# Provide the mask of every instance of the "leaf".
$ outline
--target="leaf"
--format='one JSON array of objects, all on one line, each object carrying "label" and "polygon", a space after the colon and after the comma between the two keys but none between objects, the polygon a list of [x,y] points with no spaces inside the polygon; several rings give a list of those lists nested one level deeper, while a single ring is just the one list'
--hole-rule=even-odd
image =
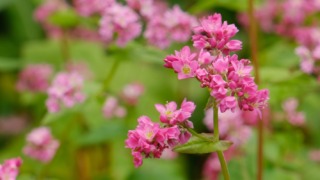
[{"label": "leaf", "polygon": [[72,10],[71,9],[67,9],[62,11],[57,12],[51,16],[50,15],[49,21],[54,24],[63,28],[71,28],[76,26],[79,22],[79,18],[76,13]]},{"label": "leaf", "polygon": [[15,59],[6,58],[4,57],[0,57],[0,71],[10,71],[19,69],[21,66],[20,61]]},{"label": "leaf", "polygon": [[195,154],[201,154],[214,152],[219,151],[224,151],[228,149],[232,144],[232,142],[228,141],[219,141],[215,142],[211,141],[207,141],[193,136],[188,142],[182,145],[180,145],[176,146],[173,150],[180,153]]},{"label": "leaf", "polygon": [[89,146],[95,144],[105,143],[107,141],[111,141],[117,138],[122,137],[126,134],[126,130],[123,125],[122,122],[116,121],[118,122],[111,122],[111,121],[104,124],[100,127],[95,129],[90,132],[79,137],[78,136],[76,140],[75,138],[75,143],[79,146]]}]

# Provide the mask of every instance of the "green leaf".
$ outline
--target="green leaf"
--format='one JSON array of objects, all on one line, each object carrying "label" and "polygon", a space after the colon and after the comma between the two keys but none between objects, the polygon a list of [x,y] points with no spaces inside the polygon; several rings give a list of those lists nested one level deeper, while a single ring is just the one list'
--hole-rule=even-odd
[{"label": "green leaf", "polygon": [[19,69],[21,65],[19,60],[13,59],[8,58],[0,57],[0,71],[10,71]]},{"label": "green leaf", "polygon": [[70,28],[74,27],[78,24],[80,19],[74,11],[70,9],[68,9],[61,11],[57,12],[51,16],[50,15],[49,21],[55,25],[59,26],[63,28]]},{"label": "green leaf", "polygon": [[116,121],[118,122],[111,122],[111,121],[102,125],[101,127],[97,128],[90,132],[85,134],[80,137],[77,137],[77,139],[75,139],[75,143],[79,146],[89,146],[91,145],[104,143],[108,141],[111,141],[117,138],[122,137],[127,133],[125,132],[127,132],[122,123],[123,122]]},{"label": "green leaf", "polygon": [[201,154],[214,152],[219,151],[224,151],[228,149],[232,144],[232,142],[228,141],[219,141],[215,142],[211,141],[207,141],[193,136],[188,142],[182,145],[180,145],[176,146],[173,150],[180,153],[195,154]]}]

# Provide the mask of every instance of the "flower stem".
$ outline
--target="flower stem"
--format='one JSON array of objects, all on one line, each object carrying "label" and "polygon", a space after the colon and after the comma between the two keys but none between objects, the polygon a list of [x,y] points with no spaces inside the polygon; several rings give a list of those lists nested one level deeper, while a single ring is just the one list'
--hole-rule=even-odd
[{"label": "flower stem", "polygon": [[[251,57],[253,62],[255,75],[255,80],[257,85],[261,84],[260,83],[259,65],[258,58],[258,49],[257,51],[258,45],[258,38],[257,33],[258,35],[257,28],[257,22],[254,15],[254,0],[248,0],[249,10],[249,16],[250,24],[249,35],[250,41],[251,47],[250,45],[251,51]],[[258,149],[257,158],[257,180],[262,180],[263,174],[263,123],[263,119],[261,119],[258,123],[258,128],[257,126],[258,134],[258,146],[257,151]]]},{"label": "flower stem", "polygon": [[109,73],[107,76],[107,77],[104,82],[102,90],[102,92],[106,91],[108,89],[109,85],[111,82],[119,66],[120,62],[119,60],[115,60],[113,63],[113,64]]},{"label": "flower stem", "polygon": [[213,120],[214,128],[213,126],[214,131],[213,138],[214,141],[218,141],[219,139],[219,125],[218,114],[218,110],[217,103],[214,99],[213,101]]},{"label": "flower stem", "polygon": [[220,163],[223,175],[225,180],[230,180],[230,176],[229,174],[227,165],[225,160],[224,155],[222,151],[217,151],[218,156]]},{"label": "flower stem", "polygon": [[[214,141],[218,141],[220,140],[219,135],[219,126],[218,120],[219,122],[218,115],[218,108],[217,103],[214,99],[213,108],[213,114],[214,132],[213,139]],[[230,180],[230,177],[227,165],[222,151],[217,151],[217,155],[218,155],[222,171],[223,175],[225,180]]]},{"label": "flower stem", "polygon": [[67,30],[63,29],[62,31],[61,42],[61,52],[62,58],[64,62],[68,62],[70,59],[70,53],[68,39],[68,34]]},{"label": "flower stem", "polygon": [[201,139],[206,141],[210,141],[211,143],[212,140],[206,137],[201,135],[202,134],[199,134],[191,128],[184,127],[192,134],[192,135],[197,137]]}]

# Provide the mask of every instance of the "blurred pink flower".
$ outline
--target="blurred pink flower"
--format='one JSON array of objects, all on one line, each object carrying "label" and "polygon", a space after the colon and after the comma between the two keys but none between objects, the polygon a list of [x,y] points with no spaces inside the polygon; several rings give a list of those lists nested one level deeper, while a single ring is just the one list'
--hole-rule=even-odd
[{"label": "blurred pink flower", "polygon": [[296,126],[301,126],[305,124],[305,114],[303,112],[299,112],[297,111],[298,105],[298,100],[294,98],[289,98],[283,102],[282,106],[285,113],[285,115],[289,123]]},{"label": "blurred pink flower", "polygon": [[147,22],[146,32],[145,30],[144,36],[148,41],[151,44],[158,47],[163,49],[168,47],[172,42],[186,42],[190,37],[192,32],[192,28],[197,25],[196,19],[192,16],[182,11],[179,6],[175,6],[171,9],[167,9],[164,13],[158,13],[153,16]]},{"label": "blurred pink flower", "polygon": [[108,119],[115,117],[120,118],[121,118],[125,117],[127,113],[126,109],[124,107],[120,106],[117,98],[113,96],[108,96],[110,97],[107,97],[102,108],[103,116]]},{"label": "blurred pink flower", "polygon": [[20,72],[18,81],[16,86],[18,91],[22,91],[41,92],[45,92],[49,86],[49,79],[53,72],[51,65],[47,64],[31,64],[33,65],[28,65]]},{"label": "blurred pink flower", "polygon": [[48,98],[46,102],[47,107],[49,112],[53,113],[56,112],[60,111],[62,104],[65,108],[66,107],[70,108],[79,103],[82,103],[85,99],[86,98],[82,91],[83,85],[83,78],[78,73],[74,72],[61,72],[56,75],[56,76],[52,84],[49,88],[47,92],[49,97]]},{"label": "blurred pink flower", "polygon": [[22,164],[22,161],[20,157],[16,158],[14,158],[5,160],[3,164],[0,164],[0,179],[3,180],[15,180],[19,173],[19,168]]},{"label": "blurred pink flower", "polygon": [[27,121],[26,117],[19,115],[11,115],[13,116],[4,117],[0,117],[0,135],[16,135],[22,132],[27,126]]},{"label": "blurred pink flower", "polygon": [[117,38],[116,42],[119,46],[123,47],[124,46],[130,41],[139,36],[141,32],[141,25],[139,21],[139,17],[130,7],[121,5],[119,4],[113,4],[112,6],[104,10],[104,12],[101,19],[100,20],[100,27],[99,32],[103,41],[107,42],[108,43],[112,41],[116,33]]},{"label": "blurred pink flower", "polygon": [[40,161],[44,163],[49,163],[47,162],[51,161],[55,154],[57,149],[59,146],[59,141],[53,138],[50,129],[46,127],[40,127],[33,130],[28,134],[26,139],[27,143],[23,150],[24,154],[32,158]]},{"label": "blurred pink flower", "polygon": [[320,162],[320,150],[316,149],[312,150],[310,150],[308,156],[309,154],[309,159],[316,162]]},{"label": "blurred pink flower", "polygon": [[73,0],[74,5],[77,12],[82,16],[88,17],[89,16],[96,14],[102,14],[105,10],[106,9],[114,4],[115,4],[116,1],[114,0]]},{"label": "blurred pink flower", "polygon": [[137,104],[140,96],[144,93],[144,87],[141,83],[135,82],[131,83],[130,83],[125,86],[122,91],[121,96],[123,100],[124,101],[128,104],[133,106]]}]

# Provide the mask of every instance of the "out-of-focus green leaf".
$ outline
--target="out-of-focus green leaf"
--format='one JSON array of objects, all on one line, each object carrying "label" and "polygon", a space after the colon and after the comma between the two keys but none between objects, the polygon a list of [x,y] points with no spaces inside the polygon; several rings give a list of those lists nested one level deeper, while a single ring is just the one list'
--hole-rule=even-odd
[{"label": "out-of-focus green leaf", "polygon": [[14,3],[16,3],[14,2],[19,0],[1,0],[0,3],[0,11],[10,5]]},{"label": "out-of-focus green leaf", "polygon": [[273,82],[279,82],[288,80],[296,77],[297,76],[301,75],[301,73],[300,72],[290,73],[287,68],[283,68],[269,67],[262,67],[260,70],[261,77],[261,81],[265,83]]},{"label": "out-of-focus green leaf", "polygon": [[0,57],[0,71],[6,72],[16,70],[20,68],[21,66],[21,65],[20,61],[16,60],[17,59],[13,59],[2,57]]},{"label": "out-of-focus green leaf", "polygon": [[100,127],[95,129],[90,132],[79,137],[78,136],[76,140],[75,138],[75,144],[79,146],[89,146],[91,145],[104,143],[115,139],[121,137],[126,134],[126,130],[121,122],[114,122],[110,121],[110,122],[105,123]]},{"label": "out-of-focus green leaf", "polygon": [[214,152],[219,151],[224,151],[228,149],[232,144],[232,142],[228,141],[219,141],[215,142],[211,141],[207,141],[194,136],[188,141],[188,142],[182,145],[180,145],[176,146],[173,150],[180,153],[195,154],[202,154]]},{"label": "out-of-focus green leaf", "polygon": [[299,175],[297,173],[276,168],[277,169],[275,169],[271,171],[270,170],[265,172],[265,173],[264,179],[268,179],[272,180],[270,179],[279,180],[299,180],[301,179]]},{"label": "out-of-focus green leaf", "polygon": [[200,0],[188,10],[192,13],[200,13],[204,11],[207,11],[215,7],[221,7],[237,11],[246,11],[247,7],[247,3],[248,4],[246,0],[236,0],[238,1],[230,0],[215,0],[211,1],[205,0]]},{"label": "out-of-focus green leaf", "polygon": [[79,18],[76,13],[76,12],[71,9],[64,9],[66,10],[59,11],[55,13],[51,16],[50,15],[49,21],[55,25],[56,25],[63,28],[70,28],[74,27],[78,24],[80,19]]}]

